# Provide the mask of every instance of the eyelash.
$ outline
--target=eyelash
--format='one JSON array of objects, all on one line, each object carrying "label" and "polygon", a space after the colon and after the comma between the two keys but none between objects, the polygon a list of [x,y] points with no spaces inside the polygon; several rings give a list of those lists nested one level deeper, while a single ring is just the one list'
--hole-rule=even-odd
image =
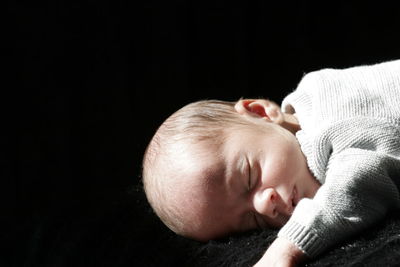
[{"label": "eyelash", "polygon": [[251,184],[251,168],[249,162],[248,163],[248,191],[250,191],[252,187]]}]

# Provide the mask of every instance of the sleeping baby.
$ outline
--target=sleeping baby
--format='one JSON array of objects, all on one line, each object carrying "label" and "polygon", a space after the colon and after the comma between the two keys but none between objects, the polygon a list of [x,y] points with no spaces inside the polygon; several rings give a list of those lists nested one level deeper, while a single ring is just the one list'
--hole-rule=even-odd
[{"label": "sleeping baby", "polygon": [[343,240],[371,226],[385,216],[389,211],[400,208],[399,188],[400,184],[400,59],[368,66],[359,66],[346,69],[325,69],[305,75],[294,92],[285,97],[280,107],[274,102],[264,99],[241,99],[236,102],[208,100],[191,103],[171,115],[157,130],[146,150],[143,161],[143,183],[147,198],[155,212],[170,229],[178,234],[201,241],[205,241],[257,228],[281,228],[277,237],[256,266],[293,266],[302,261],[316,256]]}]

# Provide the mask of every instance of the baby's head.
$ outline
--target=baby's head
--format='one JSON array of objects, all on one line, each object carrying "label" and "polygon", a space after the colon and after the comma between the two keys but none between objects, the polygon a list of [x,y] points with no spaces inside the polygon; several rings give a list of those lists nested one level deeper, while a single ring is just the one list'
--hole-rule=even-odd
[{"label": "baby's head", "polygon": [[148,200],[156,213],[169,228],[179,234],[200,240],[206,240],[222,236],[231,232],[245,231],[254,228],[279,227],[287,221],[300,198],[311,196],[316,190],[299,145],[294,135],[296,124],[287,119],[289,115],[283,114],[275,103],[265,100],[240,100],[236,103],[211,100],[197,102],[187,105],[170,116],[160,127],[152,139],[145,153],[143,163],[143,183]]}]

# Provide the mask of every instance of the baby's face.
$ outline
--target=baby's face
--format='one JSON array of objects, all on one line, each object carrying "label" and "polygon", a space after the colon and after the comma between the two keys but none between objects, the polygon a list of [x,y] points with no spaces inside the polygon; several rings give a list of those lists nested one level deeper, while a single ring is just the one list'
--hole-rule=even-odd
[{"label": "baby's face", "polygon": [[[203,171],[198,171],[191,176],[190,180],[197,180],[195,187],[187,186],[184,191],[196,190],[196,201],[204,204],[195,212],[199,215],[192,219],[199,227],[194,229],[190,236],[196,239],[207,240],[225,235],[232,232],[240,232],[256,228],[279,227],[286,223],[300,199],[306,197],[313,197],[319,186],[309,171],[305,158],[295,137],[292,133],[278,125],[272,125],[267,133],[256,129],[245,129],[233,131],[227,134],[226,140],[219,153],[209,153],[207,160],[198,160],[198,169]],[[183,209],[193,209],[199,206],[190,206]],[[182,201],[184,206],[191,202]]]}]

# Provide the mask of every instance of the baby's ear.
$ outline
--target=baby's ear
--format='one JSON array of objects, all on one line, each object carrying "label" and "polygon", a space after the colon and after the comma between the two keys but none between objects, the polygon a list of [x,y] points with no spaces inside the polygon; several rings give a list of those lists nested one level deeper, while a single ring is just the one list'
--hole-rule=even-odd
[{"label": "baby's ear", "polygon": [[235,109],[238,113],[242,115],[265,119],[266,121],[273,122],[279,124],[283,121],[283,114],[281,111],[279,106],[275,103],[271,101],[263,99],[240,99],[235,105]]}]

